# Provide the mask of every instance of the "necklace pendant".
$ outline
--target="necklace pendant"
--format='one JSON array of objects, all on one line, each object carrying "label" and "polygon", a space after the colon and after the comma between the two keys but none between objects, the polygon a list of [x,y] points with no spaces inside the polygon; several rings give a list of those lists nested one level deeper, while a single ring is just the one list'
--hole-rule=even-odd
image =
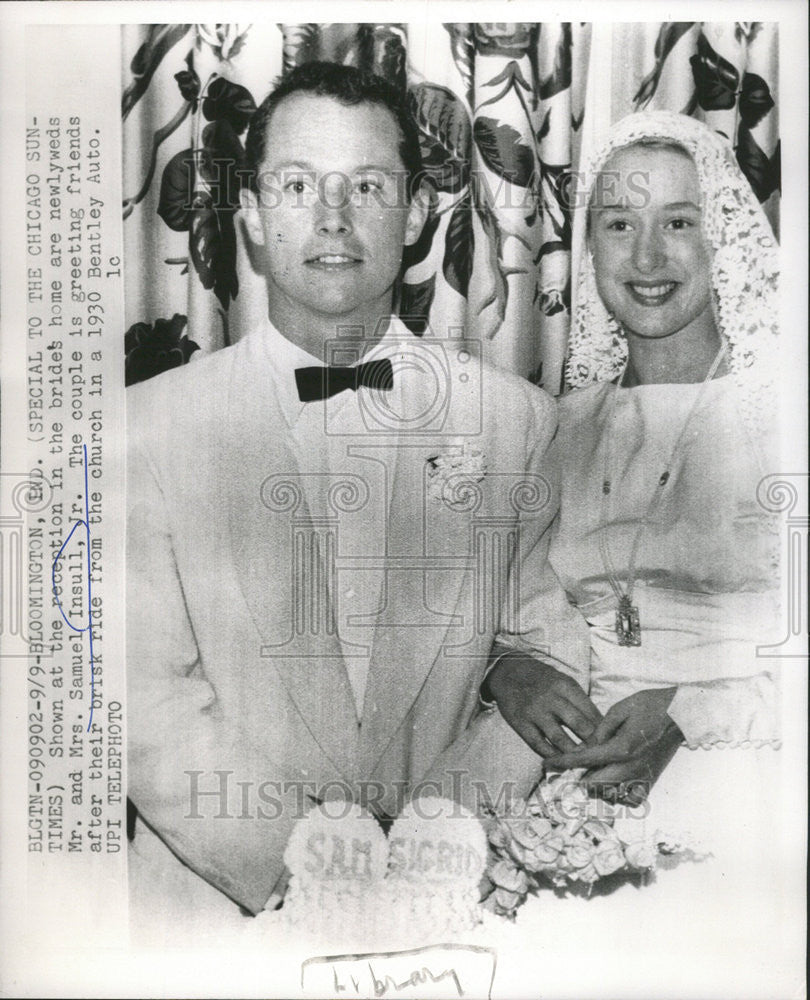
[{"label": "necklace pendant", "polygon": [[619,646],[641,646],[641,629],[638,608],[632,605],[629,597],[625,595],[620,598],[615,620],[615,626]]}]

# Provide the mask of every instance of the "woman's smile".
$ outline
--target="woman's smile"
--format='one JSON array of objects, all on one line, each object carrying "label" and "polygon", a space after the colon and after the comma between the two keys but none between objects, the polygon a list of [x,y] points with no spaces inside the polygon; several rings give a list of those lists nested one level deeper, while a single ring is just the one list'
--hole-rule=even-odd
[{"label": "woman's smile", "polygon": [[678,286],[678,282],[661,282],[653,284],[637,282],[627,282],[626,287],[637,303],[647,307],[656,307],[666,304],[674,294]]}]

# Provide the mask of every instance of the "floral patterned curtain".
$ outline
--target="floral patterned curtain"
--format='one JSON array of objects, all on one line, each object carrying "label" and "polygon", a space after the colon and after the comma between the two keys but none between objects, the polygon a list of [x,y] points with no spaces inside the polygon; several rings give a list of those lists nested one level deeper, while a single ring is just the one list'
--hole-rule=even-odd
[{"label": "floral patterned curtain", "polygon": [[248,265],[236,212],[245,134],[251,115],[279,75],[308,60],[325,59],[373,70],[405,90],[420,129],[423,155],[434,189],[429,220],[418,243],[408,250],[399,311],[418,335],[443,336],[463,330],[491,361],[532,379],[554,394],[559,392],[569,324],[571,237],[569,192],[579,161],[612,123],[632,111],[664,107],[697,116],[730,139],[742,168],[777,229],[780,174],[778,122],[778,38],[775,24],[755,22],[711,23],[669,22],[621,24],[553,23],[353,24],[171,24],[124,27],[123,107],[127,336],[127,381],[131,383],[233,342],[254,325],[264,309],[264,286]]}]

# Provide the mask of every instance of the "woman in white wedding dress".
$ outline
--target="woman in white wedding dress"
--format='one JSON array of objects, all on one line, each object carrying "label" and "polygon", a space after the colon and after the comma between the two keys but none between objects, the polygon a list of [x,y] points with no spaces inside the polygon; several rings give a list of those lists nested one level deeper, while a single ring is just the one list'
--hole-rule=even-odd
[{"label": "woman in white wedding dress", "polygon": [[[723,981],[732,982],[759,946],[771,941],[780,924],[780,843],[789,837],[780,803],[779,700],[775,663],[758,649],[779,640],[779,528],[767,508],[765,476],[780,471],[773,361],[778,351],[777,249],[765,216],[735,162],[728,142],[696,120],[667,111],[633,114],[616,125],[584,174],[575,232],[582,244],[568,374],[571,391],[561,399],[559,441],[562,464],[561,511],[549,561],[589,635],[588,695],[603,718],[594,726],[565,706],[552,726],[537,726],[537,706],[565,704],[565,680],[549,665],[541,669],[533,695],[526,694],[528,664],[490,674],[489,687],[505,717],[544,755],[547,771],[582,766],[591,785],[629,822],[682,835],[683,841],[708,857],[658,871],[652,884],[629,883],[585,901],[541,898],[542,927],[565,949],[566,931],[611,926],[616,955],[632,940],[644,950],[670,941],[675,964],[688,954],[736,956]],[[587,737],[577,748],[557,727],[578,720]]]},{"label": "woman in white wedding dress", "polygon": [[[723,139],[692,118],[665,112],[632,115],[617,126],[585,177],[588,230],[580,270],[568,378],[575,390],[561,400],[560,435],[563,475],[560,521],[550,560],[568,595],[588,623],[591,649],[589,697],[607,715],[589,741],[594,747],[551,757],[548,763],[590,766],[590,778],[618,784],[656,779],[659,766],[620,731],[643,717],[667,757],[670,750],[662,726],[690,749],[774,745],[778,739],[773,661],[757,655],[779,625],[779,535],[760,485],[769,472],[780,471],[773,361],[777,351],[776,247],[767,222]],[[608,742],[624,748],[628,760],[614,761]]]}]

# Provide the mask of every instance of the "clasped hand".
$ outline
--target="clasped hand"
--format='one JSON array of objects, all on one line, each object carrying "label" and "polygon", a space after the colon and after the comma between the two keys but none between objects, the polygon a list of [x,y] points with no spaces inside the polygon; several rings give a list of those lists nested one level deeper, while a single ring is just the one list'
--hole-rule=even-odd
[{"label": "clasped hand", "polygon": [[564,731],[563,725],[582,742],[592,736],[602,719],[601,714],[576,681],[547,663],[519,653],[510,653],[497,663],[487,678],[487,685],[503,717],[535,752],[546,758],[575,750],[578,744]]},{"label": "clasped hand", "polygon": [[[587,768],[587,783],[607,799],[619,797],[631,804],[641,803],[684,739],[682,733],[666,712],[677,688],[641,690],[619,701],[603,716],[576,682],[549,664],[518,654],[501,659],[489,676],[488,685],[503,717],[537,753],[544,757],[547,769]],[[564,730],[563,726],[581,740],[578,746]]]}]

